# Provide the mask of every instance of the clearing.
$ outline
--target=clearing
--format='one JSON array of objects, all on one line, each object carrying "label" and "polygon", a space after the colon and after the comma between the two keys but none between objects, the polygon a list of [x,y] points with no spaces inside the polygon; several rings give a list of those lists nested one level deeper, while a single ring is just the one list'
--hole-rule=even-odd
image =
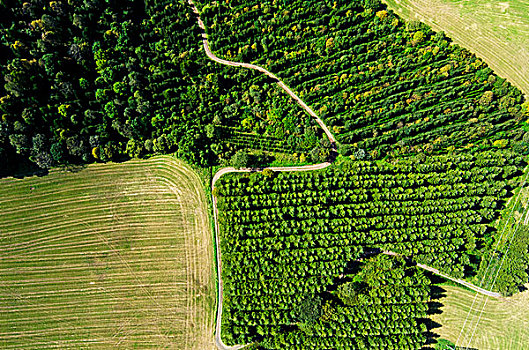
[{"label": "clearing", "polygon": [[521,89],[525,94],[529,95],[529,44],[529,13],[527,9],[529,5],[528,0],[507,0],[500,2],[485,0],[383,0],[389,7],[406,19],[414,19],[423,21],[438,31],[443,31],[457,43],[484,59],[491,68],[499,75],[507,79],[514,85]]},{"label": "clearing", "polygon": [[213,349],[215,299],[213,247],[206,198],[199,178],[187,165],[173,158],[165,156],[116,164],[93,164],[76,173],[54,170],[47,176],[22,179],[7,178],[0,181],[0,348],[121,348],[146,347],[188,349]]},{"label": "clearing", "polygon": [[[486,300],[486,305],[477,328],[469,345],[469,335],[464,342],[465,333],[457,345],[470,347],[482,350],[512,350],[523,349],[525,345],[529,344],[529,307],[529,291],[525,291],[508,298],[497,299],[479,295],[474,304],[471,316],[467,321],[468,334],[472,333],[468,324],[474,317],[478,316]],[[445,296],[438,301],[443,304],[441,308],[442,313],[431,316],[432,320],[443,326],[432,330],[442,338],[455,342],[459,336],[469,310],[473,303],[476,293],[455,286],[443,285],[442,288],[446,290]]]}]

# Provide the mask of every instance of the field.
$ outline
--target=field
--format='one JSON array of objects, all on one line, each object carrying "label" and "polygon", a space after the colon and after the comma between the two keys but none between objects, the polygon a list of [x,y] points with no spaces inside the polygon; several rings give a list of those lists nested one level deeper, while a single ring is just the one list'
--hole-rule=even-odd
[{"label": "field", "polygon": [[142,348],[213,349],[214,302],[213,253],[210,224],[207,215],[207,203],[198,177],[188,166],[170,157],[157,157],[147,160],[136,160],[119,164],[93,164],[75,173],[57,170],[42,178],[34,177],[23,179],[0,179],[0,348],[8,349],[43,348]]},{"label": "field", "polygon": [[[514,350],[523,349],[529,342],[529,334],[527,330],[529,326],[529,291],[525,291],[514,296],[500,300],[486,297],[488,300],[476,332],[469,346],[481,350]],[[442,286],[446,291],[446,296],[438,301],[444,305],[441,309],[443,313],[434,315],[430,318],[443,326],[432,330],[443,338],[455,342],[459,336],[469,309],[476,293],[452,286]],[[481,310],[484,299],[480,297],[474,305],[474,309]],[[456,345],[466,346],[468,342],[460,343]],[[476,315],[477,311],[473,311],[472,318]]]},{"label": "field", "polygon": [[500,2],[496,2],[488,0],[384,0],[390,8],[406,19],[420,19],[437,30],[442,30],[457,43],[467,48],[486,61],[489,66],[499,75],[506,78],[529,96],[529,67],[527,63],[529,59],[529,15],[527,9],[529,5],[528,0],[507,0]]}]

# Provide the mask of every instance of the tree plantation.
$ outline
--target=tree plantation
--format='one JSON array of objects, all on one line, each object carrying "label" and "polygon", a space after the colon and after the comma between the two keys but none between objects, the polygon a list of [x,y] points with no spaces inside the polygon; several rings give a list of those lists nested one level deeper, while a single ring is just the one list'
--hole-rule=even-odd
[{"label": "tree plantation", "polygon": [[[507,198],[511,186],[515,185],[524,163],[517,153],[502,151],[486,151],[473,154],[438,155],[423,159],[402,159],[393,164],[377,161],[346,161],[339,166],[308,173],[277,173],[270,176],[255,174],[248,176],[232,175],[221,178],[216,191],[220,213],[223,278],[225,282],[225,312],[223,318],[226,339],[241,344],[261,340],[272,348],[283,348],[276,338],[279,333],[288,344],[299,337],[308,337],[326,349],[354,347],[367,342],[374,348],[386,348],[392,344],[398,349],[422,347],[424,337],[417,335],[417,325],[409,318],[404,321],[388,334],[383,333],[390,325],[382,326],[378,318],[363,325],[339,322],[340,327],[360,327],[356,329],[327,329],[326,316],[319,311],[309,317],[320,326],[307,326],[297,310],[305,308],[306,298],[311,300],[313,310],[334,301],[333,292],[346,290],[352,297],[331,307],[338,318],[347,316],[350,310],[341,308],[352,300],[361,303],[366,313],[378,313],[369,309],[373,305],[392,303],[396,313],[409,311],[409,305],[428,300],[428,279],[404,272],[399,276],[398,269],[389,273],[371,272],[390,279],[385,282],[368,280],[371,289],[366,297],[362,296],[364,285],[355,283],[340,288],[342,281],[356,281],[359,277],[357,266],[362,258],[384,251],[399,253],[456,277],[465,277],[476,273],[477,264],[495,230],[489,224],[497,218],[499,205]],[[409,285],[403,283],[389,288],[384,284],[406,276],[410,277]],[[376,257],[391,266],[393,257]]]},{"label": "tree plantation", "polygon": [[212,47],[219,56],[237,61],[256,62],[274,72],[303,97],[333,130],[342,146],[342,153],[349,154],[361,148],[375,158],[391,153],[396,155],[477,145],[488,147],[496,142],[505,143],[521,138],[520,128],[527,118],[528,111],[520,106],[523,100],[522,93],[503,79],[496,76],[486,64],[466,50],[453,44],[441,33],[435,33],[419,22],[406,23],[385,8],[378,0],[298,1],[254,0],[200,1]]}]

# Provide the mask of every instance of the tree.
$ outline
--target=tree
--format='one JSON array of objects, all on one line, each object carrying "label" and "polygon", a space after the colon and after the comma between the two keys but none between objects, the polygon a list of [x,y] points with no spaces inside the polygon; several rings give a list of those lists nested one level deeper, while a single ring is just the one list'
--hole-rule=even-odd
[{"label": "tree", "polygon": [[41,152],[39,153],[33,157],[33,161],[42,169],[47,169],[51,168],[54,163],[53,160],[52,156],[47,152]]},{"label": "tree", "polygon": [[52,157],[56,162],[60,163],[63,161],[64,155],[64,147],[62,143],[58,142],[51,145],[50,152]]},{"label": "tree", "polygon": [[152,152],[153,150],[154,144],[152,140],[150,139],[146,139],[144,143],[144,147],[147,152]]},{"label": "tree", "polygon": [[275,172],[271,169],[267,168],[262,171],[263,176],[267,177],[268,178],[272,178],[274,176]]},{"label": "tree", "polygon": [[365,150],[360,148],[361,149],[357,149],[354,153],[354,156],[356,160],[364,160],[366,158],[366,154]]},{"label": "tree", "polygon": [[380,0],[363,0],[363,4],[364,8],[368,9],[372,9],[375,10],[381,7],[381,5],[382,5]]},{"label": "tree", "polygon": [[238,169],[247,167],[249,163],[249,154],[244,150],[239,150],[234,154],[230,160],[230,164],[234,167]]},{"label": "tree", "polygon": [[17,153],[22,155],[27,154],[30,149],[30,143],[28,138],[27,135],[23,134],[10,134],[9,137],[10,144],[14,147]]},{"label": "tree", "polygon": [[143,150],[143,143],[140,141],[134,139],[130,139],[127,143],[126,147],[126,151],[130,158],[139,158]]},{"label": "tree", "polygon": [[205,126],[206,136],[210,139],[217,139],[221,137],[221,128],[218,127],[214,124],[208,124]]},{"label": "tree", "polygon": [[491,91],[485,91],[481,97],[479,101],[480,104],[484,106],[488,106],[493,101],[494,97],[494,93]]},{"label": "tree", "polygon": [[354,305],[355,303],[355,299],[357,292],[360,288],[359,284],[358,284],[354,282],[348,282],[339,286],[337,291],[338,293],[339,298],[347,305]]},{"label": "tree", "polygon": [[322,298],[316,295],[313,296],[307,295],[302,301],[295,309],[295,313],[299,321],[303,323],[311,324],[318,320],[321,315],[322,309]]},{"label": "tree", "polygon": [[33,136],[32,141],[32,151],[35,155],[45,150],[47,142],[46,136],[43,134],[37,134]]},{"label": "tree", "polygon": [[310,153],[310,157],[313,163],[322,163],[328,161],[329,158],[331,154],[331,149],[329,148],[324,147],[320,146],[316,146]]},{"label": "tree", "polygon": [[413,36],[413,43],[416,44],[423,42],[425,38],[425,36],[424,32],[419,30],[420,31],[415,32]]}]

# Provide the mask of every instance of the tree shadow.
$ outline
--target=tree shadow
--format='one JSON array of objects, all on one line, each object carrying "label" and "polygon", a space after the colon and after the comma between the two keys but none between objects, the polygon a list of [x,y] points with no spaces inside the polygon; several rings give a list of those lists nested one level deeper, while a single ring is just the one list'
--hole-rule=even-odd
[{"label": "tree shadow", "polygon": [[38,176],[41,177],[46,175],[49,173],[48,169],[43,169],[39,167],[34,163],[26,159],[21,158],[17,158],[7,163],[6,167],[0,170],[0,178],[13,177],[18,179],[22,179],[26,177]]}]

